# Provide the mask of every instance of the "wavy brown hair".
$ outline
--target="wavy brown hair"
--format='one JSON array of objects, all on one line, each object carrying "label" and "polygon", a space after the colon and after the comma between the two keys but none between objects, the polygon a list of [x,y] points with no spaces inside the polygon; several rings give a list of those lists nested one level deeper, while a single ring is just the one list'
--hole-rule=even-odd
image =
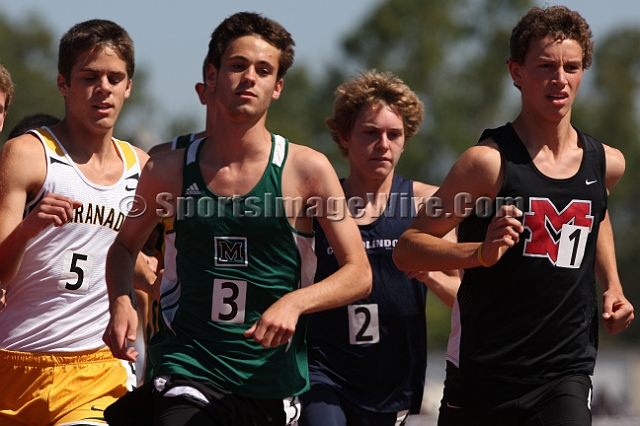
[{"label": "wavy brown hair", "polygon": [[513,29],[510,40],[510,55],[509,60],[523,65],[532,40],[550,36],[557,40],[575,40],[581,45],[583,52],[582,66],[586,71],[592,63],[593,48],[592,33],[588,24],[579,13],[571,10],[564,6],[551,6],[544,9],[537,7],[532,7],[527,14],[523,16]]}]

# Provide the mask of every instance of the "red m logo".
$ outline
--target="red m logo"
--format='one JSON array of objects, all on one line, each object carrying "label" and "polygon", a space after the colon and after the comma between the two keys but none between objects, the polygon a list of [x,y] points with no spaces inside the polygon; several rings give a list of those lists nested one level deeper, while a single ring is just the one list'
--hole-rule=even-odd
[{"label": "red m logo", "polygon": [[[594,219],[591,213],[591,200],[573,200],[560,212],[548,198],[539,198],[531,197],[529,201],[529,211],[524,214],[523,225],[530,231],[530,235],[524,244],[523,256],[540,257],[547,257],[555,266],[574,267],[579,267],[583,255],[587,237],[592,228]],[[559,253],[565,252],[566,256],[560,256],[567,261],[558,262]]]}]

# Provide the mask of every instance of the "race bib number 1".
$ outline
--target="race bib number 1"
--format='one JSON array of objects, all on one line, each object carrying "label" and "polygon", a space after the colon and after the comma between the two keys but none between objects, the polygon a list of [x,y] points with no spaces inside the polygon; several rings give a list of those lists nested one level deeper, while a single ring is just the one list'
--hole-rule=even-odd
[{"label": "race bib number 1", "polygon": [[558,256],[556,266],[570,268],[579,268],[584,257],[585,249],[589,232],[589,228],[581,226],[577,226],[565,224],[562,227],[558,252]]},{"label": "race bib number 1", "polygon": [[350,344],[355,345],[379,343],[379,331],[378,308],[377,304],[363,304],[359,305],[348,305],[349,331]]},{"label": "race bib number 1", "polygon": [[213,283],[212,312],[211,321],[219,322],[244,323],[245,319],[247,285],[247,281],[239,280],[218,279],[216,278]]}]

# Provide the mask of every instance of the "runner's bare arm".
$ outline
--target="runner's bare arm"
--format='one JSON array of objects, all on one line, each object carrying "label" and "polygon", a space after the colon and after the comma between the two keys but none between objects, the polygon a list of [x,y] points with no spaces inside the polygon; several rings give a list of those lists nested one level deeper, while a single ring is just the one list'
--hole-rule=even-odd
[{"label": "runner's bare arm", "polygon": [[[286,343],[294,332],[299,316],[344,305],[364,297],[370,293],[372,280],[370,267],[358,228],[353,219],[347,214],[340,218],[330,218],[325,215],[317,218],[334,250],[340,269],[326,279],[315,284],[289,293],[273,304],[245,334],[265,347]],[[287,165],[291,163],[293,179],[296,183],[294,187],[299,188],[299,195],[308,200],[312,197],[319,197],[326,204],[329,197],[334,197],[346,212],[346,202],[342,188],[333,168],[325,156],[305,147],[301,150],[291,149]],[[294,194],[284,192],[285,196]]]},{"label": "runner's bare arm", "polygon": [[[407,271],[408,278],[415,278],[423,283],[444,303],[448,306],[452,308],[456,298],[458,289],[461,281],[458,270],[438,271]],[[414,181],[413,187],[414,191],[414,195],[419,206],[416,206],[418,210],[437,191],[438,187],[420,182]],[[442,238],[448,241],[457,242],[455,230],[454,228]]]},{"label": "runner's bare arm", "polygon": [[[596,273],[603,290],[603,320],[605,329],[611,334],[615,334],[627,328],[634,317],[634,309],[631,303],[625,298],[620,280],[618,275],[613,232],[608,212],[600,224],[596,252]],[[618,150],[605,145],[607,189],[609,193],[621,178],[625,168],[625,162],[622,153]]]},{"label": "runner's bare arm", "polygon": [[[136,262],[134,268],[133,280],[134,288],[142,291],[150,295],[155,299],[159,298],[159,291],[154,284],[157,277],[156,273],[157,271],[154,265],[156,261],[152,256],[148,256],[142,251],[140,251],[137,256]],[[142,170],[151,156],[139,148],[134,147],[140,163],[140,164]]]},{"label": "runner's bare arm", "polygon": [[[499,192],[503,178],[500,153],[493,141],[487,141],[466,150],[453,166],[442,185],[434,194],[441,203],[437,209],[428,210],[423,205],[417,217],[399,239],[393,254],[394,261],[400,270],[407,271],[451,270],[480,266],[477,255],[479,243],[458,243],[445,240],[441,238],[455,228],[464,218],[459,206],[462,194],[468,199],[466,208],[472,209],[479,197],[484,196],[494,199]],[[489,264],[494,264],[506,250],[517,242],[523,225],[513,217],[522,213],[515,209],[507,209],[509,214],[502,217],[495,217],[488,229],[483,250],[484,260]]]},{"label": "runner's bare arm", "polygon": [[625,298],[617,270],[613,233],[608,213],[606,217],[600,224],[596,252],[596,272],[599,281],[603,289],[603,311],[602,315],[605,329],[611,334],[615,334],[627,328],[634,317],[634,309],[631,303]]},{"label": "runner's bare arm", "polygon": [[166,142],[158,144],[149,149],[148,153],[149,157],[157,154],[171,151],[171,147],[172,143],[171,141],[167,142]]},{"label": "runner's bare arm", "polygon": [[122,227],[108,253],[106,271],[107,286],[109,294],[111,319],[104,334],[103,339],[116,357],[134,362],[138,353],[133,348],[128,346],[128,341],[135,341],[138,317],[132,304],[133,290],[132,284],[135,264],[138,254],[158,220],[158,211],[164,211],[164,207],[158,203],[157,198],[158,194],[179,194],[181,187],[181,179],[175,179],[175,176],[181,176],[182,153],[173,152],[157,156],[148,162],[142,172],[135,195],[146,201],[146,208],[143,214],[136,217],[127,217],[124,221]]},{"label": "runner's bare arm", "polygon": [[0,152],[0,219],[0,256],[2,260],[0,268],[0,281],[7,285],[15,276],[20,266],[29,240],[37,235],[48,226],[62,226],[73,218],[73,210],[81,205],[81,203],[57,194],[46,194],[43,198],[23,220],[23,215],[26,203],[36,196],[43,184],[46,174],[46,161],[42,144],[35,136],[28,134],[12,139],[5,144]]}]

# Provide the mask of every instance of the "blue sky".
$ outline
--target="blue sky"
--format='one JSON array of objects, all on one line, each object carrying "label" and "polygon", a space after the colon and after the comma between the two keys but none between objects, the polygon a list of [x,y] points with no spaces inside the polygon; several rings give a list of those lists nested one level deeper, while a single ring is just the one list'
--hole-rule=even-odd
[{"label": "blue sky", "polygon": [[23,19],[28,11],[35,12],[45,19],[58,38],[75,23],[94,18],[110,19],[124,27],[130,34],[135,43],[137,67],[146,67],[150,74],[150,89],[157,102],[157,109],[173,116],[192,111],[204,124],[204,108],[199,104],[194,88],[195,83],[201,80],[201,65],[206,53],[211,33],[224,18],[238,11],[258,12],[281,23],[292,35],[296,43],[296,62],[311,63],[318,58],[330,58],[337,42],[351,27],[362,20],[367,11],[377,4],[377,0],[308,1],[284,0],[260,1],[256,0],[210,1],[183,0],[179,1],[153,0],[111,0],[107,2],[70,0],[0,0],[0,12],[7,13],[13,19]]},{"label": "blue sky", "polygon": [[[111,0],[107,2],[70,0],[0,0],[0,13],[7,13],[11,19],[23,19],[27,12],[38,13],[49,23],[57,38],[75,23],[94,18],[111,19],[126,28],[135,42],[138,66],[145,67],[150,73],[149,87],[160,112],[174,116],[187,113],[194,115],[204,122],[204,109],[200,106],[193,88],[195,83],[201,79],[201,66],[211,32],[227,16],[238,11],[259,12],[281,23],[291,32],[296,43],[296,63],[304,63],[313,67],[315,61],[321,71],[325,63],[341,59],[337,55],[339,40],[359,24],[380,0],[269,0],[202,1],[190,0],[173,1],[159,0]],[[591,25],[596,40],[613,28],[627,24],[640,25],[640,7],[637,0],[551,0],[537,4],[563,4],[580,12]]]}]

